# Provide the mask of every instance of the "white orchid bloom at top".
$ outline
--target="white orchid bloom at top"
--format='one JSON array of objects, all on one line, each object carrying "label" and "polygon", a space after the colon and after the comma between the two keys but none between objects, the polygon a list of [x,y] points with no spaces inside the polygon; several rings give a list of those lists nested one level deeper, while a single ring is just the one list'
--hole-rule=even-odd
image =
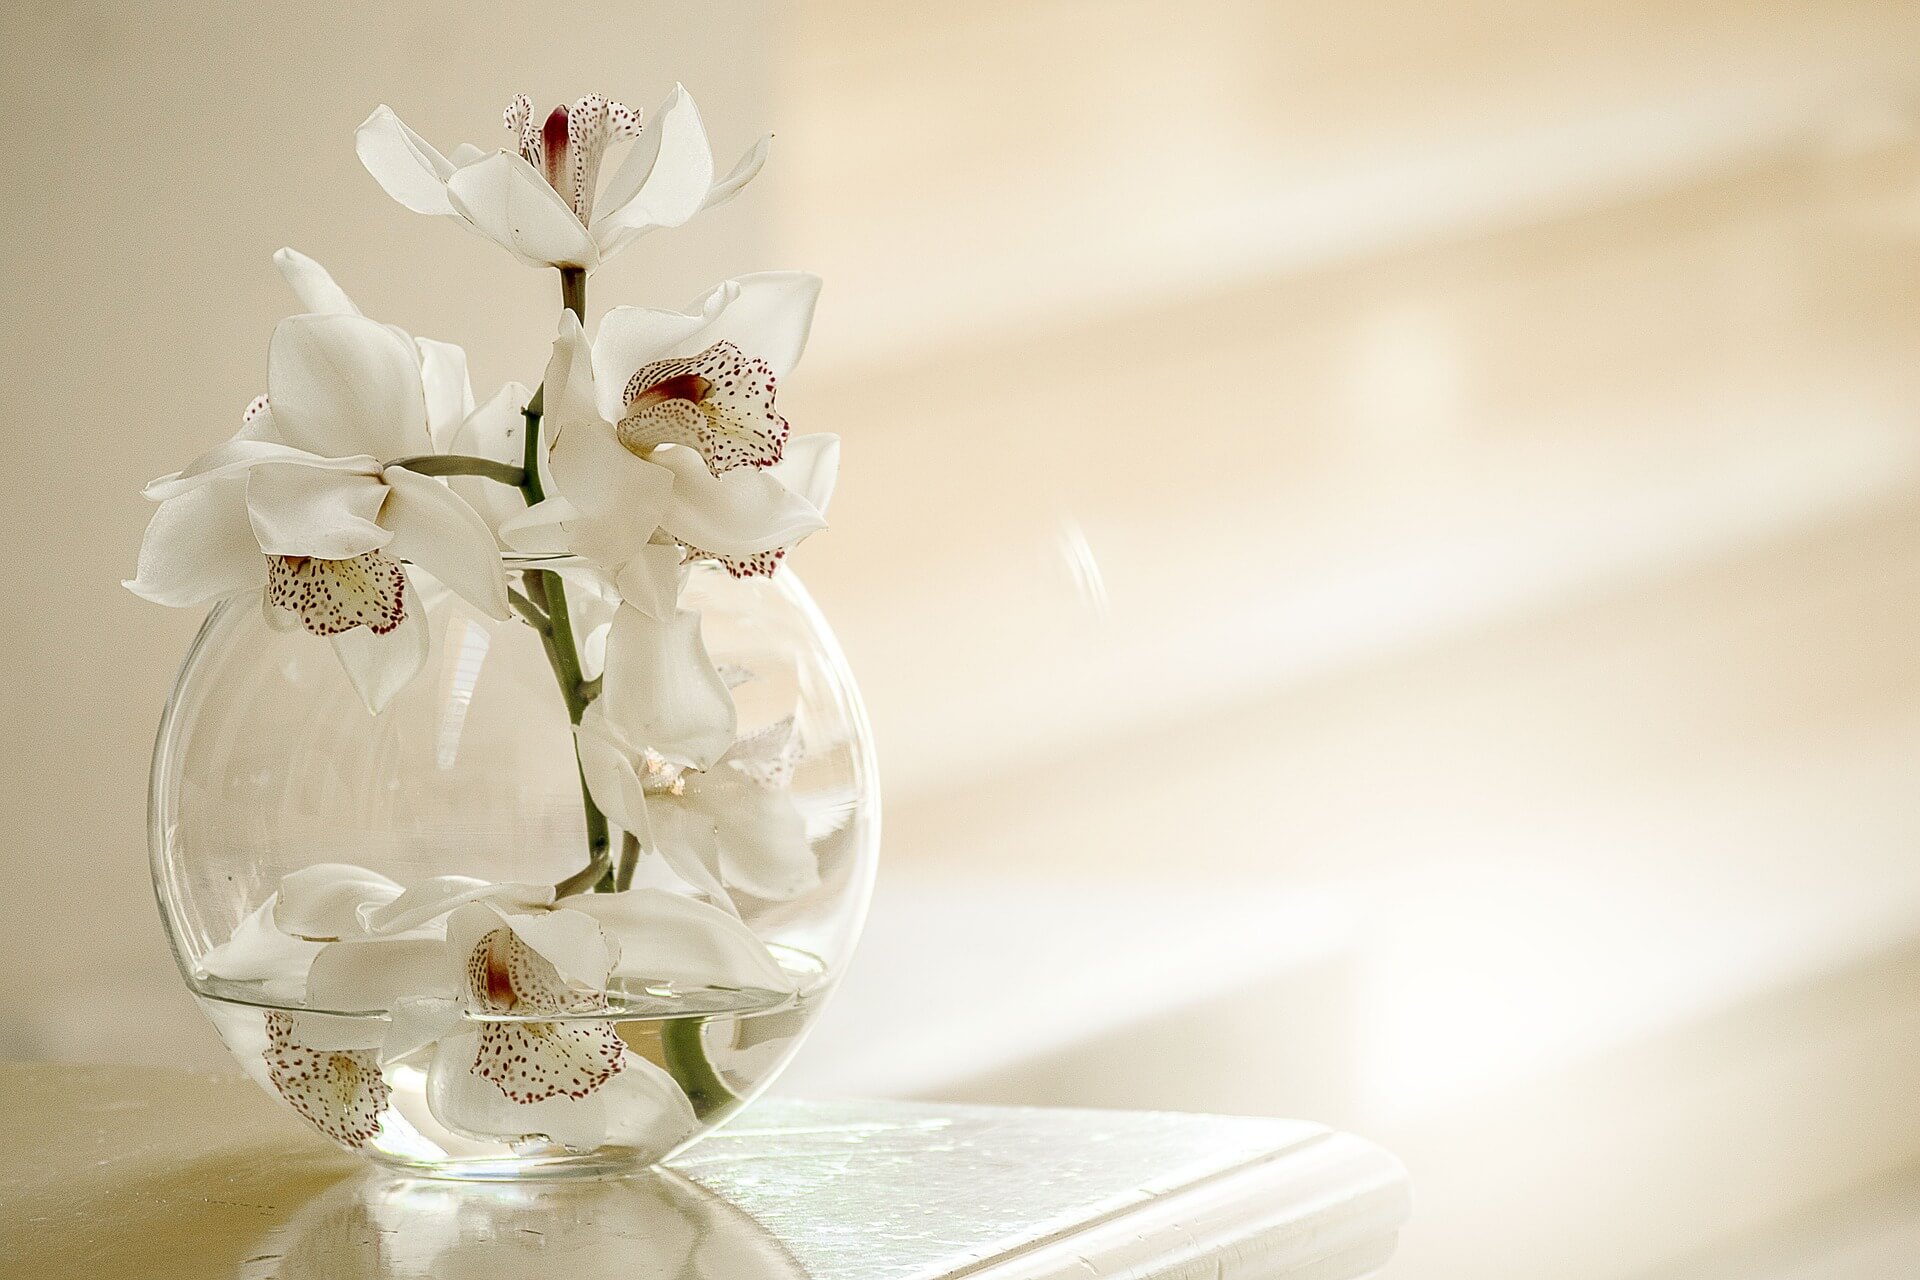
[{"label": "white orchid bloom at top", "polygon": [[795,984],[738,919],[692,899],[656,889],[556,897],[552,887],[440,876],[406,888],[364,867],[323,863],[294,873],[200,967],[208,976],[303,993],[304,1010],[270,1013],[257,1071],[319,1129],[347,1145],[361,1145],[397,1122],[386,1071],[399,1062],[424,1063],[426,1104],[434,1120],[455,1135],[514,1142],[539,1135],[577,1150],[614,1142],[661,1156],[693,1132],[697,1122],[685,1094],[667,1073],[626,1047],[612,1018],[610,992],[620,985],[744,989],[791,993]]},{"label": "white orchid bloom at top", "polygon": [[[649,230],[681,225],[699,211],[730,199],[761,170],[769,141],[764,138],[716,183],[712,152],[697,106],[678,84],[648,121],[622,103],[591,94],[536,118],[527,95],[518,95],[504,112],[505,125],[515,136],[516,149],[489,151],[466,143],[445,157],[382,104],[356,133],[356,150],[366,168],[389,195],[416,212],[452,218],[497,243],[530,265],[592,269]],[[633,143],[602,189],[598,180],[610,145],[629,140]]]},{"label": "white orchid bloom at top", "polygon": [[823,433],[793,437],[775,405],[777,383],[800,359],[818,292],[817,276],[777,271],[727,281],[683,312],[623,307],[606,315],[590,351],[577,321],[565,315],[546,380],[550,441],[548,498],[502,531],[510,543],[532,551],[564,544],[613,573],[630,602],[657,615],[678,587],[668,573],[686,559],[714,559],[735,575],[772,574],[789,548],[826,524],[822,510],[832,491],[838,456],[838,437]]},{"label": "white orchid bloom at top", "polygon": [[[433,453],[435,416],[451,434],[471,401],[463,362],[351,309],[292,316],[276,327],[269,347],[267,393],[250,404],[238,433],[188,466],[149,485],[145,494],[160,503],[141,546],[136,577],[125,584],[146,599],[182,608],[258,591],[273,617],[295,619],[311,633],[331,639],[350,679],[371,710],[378,711],[425,665],[430,639],[420,601],[403,565],[415,563],[489,616],[508,617],[506,587],[492,532],[469,505],[440,481],[395,463]],[[304,297],[338,309],[352,306],[316,266],[294,254],[281,264]]]}]

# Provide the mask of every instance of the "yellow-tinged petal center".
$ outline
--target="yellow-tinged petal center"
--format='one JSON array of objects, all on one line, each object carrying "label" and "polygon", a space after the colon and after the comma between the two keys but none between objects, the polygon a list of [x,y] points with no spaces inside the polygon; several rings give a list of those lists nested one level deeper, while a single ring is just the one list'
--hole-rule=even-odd
[{"label": "yellow-tinged petal center", "polygon": [[318,1050],[298,1043],[293,1018],[286,1012],[272,1011],[266,1017],[268,1044],[265,1054],[270,1082],[314,1127],[348,1147],[359,1147],[378,1133],[381,1113],[388,1107],[392,1090],[380,1070],[376,1050]]},{"label": "yellow-tinged petal center", "polygon": [[347,559],[268,555],[268,602],[298,614],[307,631],[329,637],[365,625],[379,636],[393,632],[404,618],[406,578],[400,562],[377,550]]}]

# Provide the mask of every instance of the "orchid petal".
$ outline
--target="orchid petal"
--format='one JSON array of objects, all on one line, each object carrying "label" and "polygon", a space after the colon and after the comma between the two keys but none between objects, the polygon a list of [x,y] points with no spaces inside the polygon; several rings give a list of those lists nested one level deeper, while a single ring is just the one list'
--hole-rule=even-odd
[{"label": "orchid petal", "polygon": [[288,247],[283,247],[273,254],[273,262],[298,299],[304,311],[310,313],[360,315],[360,310],[318,261]]},{"label": "orchid petal", "polygon": [[612,823],[634,836],[644,847],[652,842],[645,789],[634,765],[635,750],[623,742],[609,723],[603,698],[589,706],[575,732],[581,772],[591,798]]},{"label": "orchid petal", "polygon": [[700,210],[713,183],[713,157],[696,103],[678,84],[656,112],[607,185],[603,209],[595,209],[594,240],[609,254],[635,235],[653,228],[679,226]]},{"label": "orchid petal", "polygon": [[628,742],[654,750],[672,762],[703,769],[714,763],[733,741],[737,714],[730,693],[711,661],[701,639],[699,614],[684,610],[662,619],[651,618],[637,609],[623,606],[616,614],[608,640],[608,655],[602,696],[608,716]]},{"label": "orchid petal", "polygon": [[475,408],[476,401],[469,379],[466,351],[457,345],[427,338],[414,338],[414,343],[420,359],[428,431],[435,452],[448,452],[453,435]]},{"label": "orchid petal", "polygon": [[384,474],[389,490],[380,522],[393,533],[388,553],[416,563],[485,614],[500,619],[511,617],[506,583],[493,533],[483,518],[441,481],[400,467],[388,467]]},{"label": "orchid petal", "polygon": [[719,341],[729,341],[750,356],[765,360],[779,378],[788,375],[799,361],[807,341],[822,285],[820,276],[798,271],[773,271],[744,275],[731,282],[737,289],[698,339],[703,347]]},{"label": "orchid petal", "polygon": [[318,863],[285,875],[275,896],[274,922],[284,933],[309,939],[330,940],[359,936],[363,933],[363,908],[387,903],[402,894],[402,886],[382,874],[353,864]]},{"label": "orchid petal", "polygon": [[761,138],[738,160],[732,170],[710,188],[702,204],[702,210],[712,208],[728,202],[759,174],[767,160],[772,139],[770,135]]},{"label": "orchid petal", "polygon": [[[460,1002],[454,998],[408,995],[396,999],[388,1006],[389,1021],[382,1043],[382,1057],[388,1061],[402,1058],[450,1033],[465,1020]],[[451,970],[451,957],[443,953],[440,962]]]},{"label": "orchid petal", "polygon": [[325,944],[291,936],[274,923],[278,897],[276,893],[241,921],[227,941],[208,950],[195,965],[200,974],[227,981],[257,983],[262,994],[270,998],[290,999],[299,997],[305,990],[308,970]]},{"label": "orchid petal", "polygon": [[543,412],[551,422],[561,427],[594,418],[594,357],[580,320],[570,308],[562,311],[543,380]]},{"label": "orchid petal", "polygon": [[288,443],[328,458],[367,454],[384,461],[431,452],[419,358],[414,346],[387,326],[359,315],[298,315],[279,322],[270,341],[268,383],[276,427]]},{"label": "orchid petal", "polygon": [[388,488],[377,477],[294,464],[278,464],[256,467],[246,478],[246,500],[251,526],[260,551],[268,555],[345,560],[388,545],[395,535],[376,521],[389,497]]},{"label": "orchid petal", "polygon": [[675,473],[672,499],[660,526],[683,544],[723,556],[747,556],[794,545],[809,534],[826,526],[817,509],[764,470],[740,467],[715,477],[700,454],[692,450],[672,446],[656,450],[652,460]]},{"label": "orchid petal", "polygon": [[348,679],[371,713],[377,714],[425,668],[431,649],[431,634],[417,590],[409,583],[404,594],[404,619],[390,632],[380,636],[366,627],[356,627],[329,637]]},{"label": "orchid petal", "polygon": [[198,486],[270,463],[287,462],[326,470],[375,474],[379,468],[377,461],[368,455],[326,458],[282,442],[245,435],[238,435],[206,451],[181,470],[150,482],[143,490],[143,496],[156,501],[165,501]]},{"label": "orchid petal", "polygon": [[122,583],[133,593],[152,602],[175,607],[188,607],[266,586],[267,563],[254,538],[246,506],[246,480],[231,476],[164,501],[155,511],[142,540],[135,577]]},{"label": "orchid petal", "polygon": [[[596,993],[603,991],[607,983],[613,960],[607,940],[597,921],[581,913],[557,907],[548,911],[524,913],[496,912],[523,941],[552,965],[562,980],[577,990]],[[488,904],[489,911],[495,911],[494,904]],[[453,931],[450,923],[449,936],[451,941]]]},{"label": "orchid petal", "polygon": [[570,311],[563,314],[545,376],[547,421],[553,433],[547,460],[554,492],[584,515],[610,516],[612,521],[589,534],[602,543],[591,557],[602,563],[619,564],[650,537],[665,507],[672,480],[671,474],[626,449],[594,405],[594,361],[578,320]]},{"label": "orchid petal", "polygon": [[710,987],[791,992],[796,985],[764,945],[741,921],[718,908],[684,895],[652,887],[607,894],[589,893],[562,899],[555,905],[594,916],[619,947],[619,956],[613,974],[649,983],[669,982],[684,988]]},{"label": "orchid petal", "polygon": [[442,939],[409,937],[347,940],[326,944],[312,963],[308,978],[307,1002],[313,1008],[344,1012],[387,1012],[402,1000],[413,998],[452,997],[460,991],[460,971],[450,962],[447,947]]},{"label": "orchid petal", "polygon": [[715,839],[721,877],[728,884],[760,899],[787,901],[812,890],[819,884],[818,861],[808,841],[804,819],[787,787],[763,785],[726,764],[688,780],[682,805],[709,823]]},{"label": "orchid petal", "polygon": [[654,460],[640,458],[622,446],[604,422],[578,422],[562,428],[553,444],[550,464],[557,491],[583,513],[609,516],[634,535],[629,553],[648,540],[670,507],[675,474]]},{"label": "orchid petal", "polygon": [[594,241],[573,211],[538,171],[517,154],[501,151],[453,172],[445,191],[454,208],[478,230],[533,266],[573,266],[590,269],[600,261]]},{"label": "orchid petal", "polygon": [[831,433],[812,433],[788,438],[780,462],[767,470],[789,489],[801,496],[824,517],[827,511],[836,486],[840,454],[840,437]]},{"label": "orchid petal", "polygon": [[232,439],[237,440],[251,440],[279,444],[283,443],[273,420],[267,397],[262,394],[249,403],[243,415],[242,426]]},{"label": "orchid petal", "polygon": [[427,1071],[426,1098],[433,1117],[455,1133],[485,1140],[510,1140],[542,1133],[565,1147],[584,1151],[602,1145],[607,1133],[606,1104],[598,1091],[578,1099],[562,1095],[531,1103],[517,1103],[508,1098],[495,1083],[479,1074],[482,1032],[476,1030],[449,1035],[438,1042]]},{"label": "orchid petal", "polygon": [[[494,901],[480,900],[459,907],[447,919],[445,944],[461,965],[468,1009],[476,1013],[505,1013],[524,1017],[544,1013],[556,1014],[606,1008],[604,989],[611,962],[607,941],[596,922],[578,912],[547,910],[525,913],[510,911]],[[521,926],[557,916],[562,922],[546,939],[569,967],[565,970],[521,933]],[[489,977],[481,963],[499,970]]]},{"label": "orchid petal", "polygon": [[583,518],[578,509],[564,497],[547,498],[513,515],[499,526],[498,535],[501,542],[510,549],[529,554],[570,554],[573,549],[567,530],[571,522]]},{"label": "orchid petal", "polygon": [[746,356],[766,361],[776,377],[784,377],[795,367],[805,347],[822,282],[818,276],[800,272],[781,271],[750,274],[724,282],[680,311],[634,307],[615,307],[603,317],[593,343],[592,362],[600,377],[598,392],[601,417],[617,422],[626,412],[626,381],[640,368],[663,359],[691,357],[720,342],[730,342]]},{"label": "orchid petal", "polygon": [[410,931],[432,922],[462,906],[476,902],[494,901],[522,908],[544,906],[552,903],[554,896],[551,886],[511,882],[493,883],[458,874],[431,878],[409,887],[400,895],[363,913],[364,929],[371,935],[389,935]]},{"label": "orchid petal", "polygon": [[610,422],[619,420],[626,412],[625,382],[643,366],[672,356],[694,354],[709,344],[699,340],[725,305],[738,294],[738,287],[729,280],[695,302],[687,312],[628,306],[615,307],[603,315],[593,342],[592,361],[601,374],[597,387],[599,415]]},{"label": "orchid petal", "polygon": [[448,198],[447,181],[455,171],[450,162],[403,123],[385,104],[378,106],[355,132],[355,150],[366,169],[389,195],[409,209],[426,214],[449,216],[456,214]]},{"label": "orchid petal", "polygon": [[[325,1019],[275,1010],[266,1015],[269,1046],[266,1052],[269,1080],[277,1091],[320,1131],[348,1147],[359,1147],[379,1133],[381,1115],[391,1103],[391,1087],[381,1073],[376,1055],[358,1042],[370,1028],[364,1019]],[[327,1032],[346,1032],[345,1043],[329,1037]]]},{"label": "orchid petal", "polygon": [[707,895],[716,906],[733,916],[738,916],[738,909],[722,883],[718,842],[710,821],[690,813],[677,799],[665,798],[654,807],[658,815],[653,827],[655,843],[651,846],[683,881]]},{"label": "orchid petal", "polygon": [[[522,412],[530,394],[522,384],[509,382],[465,419],[455,430],[448,445],[449,452],[486,458],[516,466],[523,462],[525,419]],[[528,510],[520,490],[483,477],[461,475],[446,478],[448,486],[471,506],[498,537],[502,527]]]},{"label": "orchid petal", "polygon": [[[698,1131],[699,1122],[687,1096],[670,1074],[646,1059],[630,1052],[624,1060],[623,1069],[599,1092],[605,1103],[608,1128],[604,1144],[635,1149],[650,1162],[664,1157]],[[717,1276],[742,1275],[746,1273],[723,1269],[700,1273]]]},{"label": "orchid petal", "polygon": [[679,548],[671,543],[650,543],[639,548],[618,571],[615,584],[623,601],[649,618],[660,620],[667,618],[677,609],[677,602],[684,575]]}]

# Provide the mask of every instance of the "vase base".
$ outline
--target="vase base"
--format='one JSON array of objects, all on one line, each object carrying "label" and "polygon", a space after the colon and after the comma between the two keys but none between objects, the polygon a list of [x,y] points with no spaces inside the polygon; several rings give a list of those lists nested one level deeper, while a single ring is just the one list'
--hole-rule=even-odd
[{"label": "vase base", "polygon": [[430,1179],[438,1181],[498,1183],[513,1182],[600,1181],[644,1175],[656,1167],[634,1153],[594,1152],[546,1157],[510,1157],[412,1162],[381,1156],[371,1156],[371,1163],[381,1170],[400,1177]]}]

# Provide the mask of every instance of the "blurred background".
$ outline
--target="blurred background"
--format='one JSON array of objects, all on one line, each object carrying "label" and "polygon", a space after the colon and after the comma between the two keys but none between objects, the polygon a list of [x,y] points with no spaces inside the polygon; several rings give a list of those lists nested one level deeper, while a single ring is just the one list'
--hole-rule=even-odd
[{"label": "blurred background", "polygon": [[736,204],[628,253],[596,277],[593,301],[678,305],[723,274],[802,265],[829,278],[809,358],[782,393],[791,420],[847,440],[834,528],[795,556],[865,684],[888,785],[887,863],[862,959],[782,1088],[798,1092],[1287,1114],[1360,1131],[1409,1163],[1417,1210],[1390,1275],[1411,1280],[1852,1280],[1920,1269],[1920,67],[1920,5],[1908,0],[1288,0],[475,4],[130,7],[16,2],[0,18],[13,176],[5,185],[4,352],[8,374],[5,817],[0,1056],[221,1066],[226,1056],[173,972],[146,887],[143,802],[152,726],[196,619],[123,593],[147,510],[137,488],[227,433],[260,384],[269,325],[291,306],[267,258],[282,243],[320,257],[371,314],[469,347],[480,389],[537,375],[551,331],[553,281],[386,199],[356,164],[350,131],[381,100],[436,142],[498,144],[498,110],[519,89],[548,102],[593,88],[650,106],[677,77],[698,95],[723,158],[772,130],[776,161]]}]

